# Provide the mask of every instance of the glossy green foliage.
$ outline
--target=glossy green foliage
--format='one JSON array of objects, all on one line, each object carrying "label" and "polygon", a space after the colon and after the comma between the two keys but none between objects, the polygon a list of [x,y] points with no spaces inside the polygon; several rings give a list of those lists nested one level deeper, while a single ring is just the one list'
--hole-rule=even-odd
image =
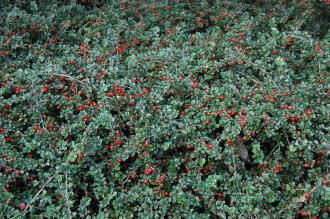
[{"label": "glossy green foliage", "polygon": [[330,195],[329,148],[329,104],[330,36],[329,27],[330,1],[301,0],[295,1],[153,1],[59,1],[3,1],[0,16],[0,218],[309,218],[329,218]]}]

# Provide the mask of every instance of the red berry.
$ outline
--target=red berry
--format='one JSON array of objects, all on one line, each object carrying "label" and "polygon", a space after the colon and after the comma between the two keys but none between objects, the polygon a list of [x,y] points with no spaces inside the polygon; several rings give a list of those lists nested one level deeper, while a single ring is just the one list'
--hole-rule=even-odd
[{"label": "red berry", "polygon": [[87,123],[88,123],[89,119],[88,115],[85,115],[84,118],[84,122]]},{"label": "red berry", "polygon": [[242,121],[240,124],[241,127],[244,127],[245,125],[244,121],[243,123]]},{"label": "red berry", "polygon": [[44,84],[43,92],[48,92],[49,90],[49,85],[47,83],[45,86]]},{"label": "red berry", "polygon": [[11,170],[11,168],[10,167],[6,167],[4,171],[5,174],[8,174]]},{"label": "red berry", "polygon": [[211,144],[209,144],[208,147],[209,150],[212,150],[213,149],[213,145]]},{"label": "red berry", "polygon": [[312,194],[308,193],[305,195],[305,197],[307,200],[310,199],[311,195]]},{"label": "red berry", "polygon": [[20,210],[24,210],[26,208],[26,204],[24,203],[20,203],[18,207],[19,207]]},{"label": "red berry", "polygon": [[240,117],[241,120],[244,120],[245,118],[243,114],[241,114]]},{"label": "red berry", "polygon": [[222,101],[226,98],[224,97],[226,96],[222,95],[218,98]]},{"label": "red berry", "polygon": [[74,60],[70,60],[70,64],[73,65],[75,64]]},{"label": "red berry", "polygon": [[143,183],[145,185],[149,183],[149,181],[148,180],[144,180]]},{"label": "red berry", "polygon": [[223,194],[221,193],[223,192],[218,192],[217,197],[220,198],[221,198]]},{"label": "red berry", "polygon": [[294,107],[290,105],[286,108],[289,110],[292,110],[293,108]]},{"label": "red berry", "polygon": [[145,170],[145,174],[148,175],[152,174],[153,171],[152,168],[149,168]]},{"label": "red berry", "polygon": [[304,163],[304,168],[307,169],[309,168],[309,163],[305,162],[307,163]]},{"label": "red berry", "polygon": [[22,88],[20,87],[16,87],[15,90],[18,94],[19,93],[22,91]]},{"label": "red berry", "polygon": [[164,192],[164,196],[167,197],[169,196],[169,193],[168,192]]}]

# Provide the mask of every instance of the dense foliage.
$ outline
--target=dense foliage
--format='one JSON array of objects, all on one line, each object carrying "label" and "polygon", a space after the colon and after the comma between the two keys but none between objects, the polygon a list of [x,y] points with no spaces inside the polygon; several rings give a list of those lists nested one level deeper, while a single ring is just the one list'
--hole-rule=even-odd
[{"label": "dense foliage", "polygon": [[272,1],[112,1],[108,3],[100,1],[14,1],[2,0],[0,7],[0,218],[225,218],[329,218],[330,198],[329,143],[329,126],[330,14],[330,0]]}]

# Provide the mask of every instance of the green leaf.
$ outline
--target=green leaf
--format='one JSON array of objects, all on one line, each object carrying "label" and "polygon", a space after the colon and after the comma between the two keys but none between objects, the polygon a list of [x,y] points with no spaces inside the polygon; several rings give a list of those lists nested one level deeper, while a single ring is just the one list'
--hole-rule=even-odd
[{"label": "green leaf", "polygon": [[290,152],[296,152],[297,150],[297,149],[292,143],[289,147]]}]

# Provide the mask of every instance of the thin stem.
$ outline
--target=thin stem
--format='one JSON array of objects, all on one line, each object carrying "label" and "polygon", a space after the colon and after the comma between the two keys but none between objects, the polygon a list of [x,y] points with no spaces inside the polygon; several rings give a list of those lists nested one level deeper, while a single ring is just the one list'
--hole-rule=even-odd
[{"label": "thin stem", "polygon": [[67,183],[68,179],[67,175],[67,171],[66,169],[65,176],[65,185],[66,189],[65,187],[66,197],[66,203],[69,215],[69,219],[71,219],[71,213],[69,205],[68,189],[68,185]]},{"label": "thin stem", "polygon": [[70,78],[72,80],[77,81],[77,82],[82,84],[85,85],[85,83],[69,75],[56,73],[45,73],[43,74],[50,75],[54,75],[63,77]]},{"label": "thin stem", "polygon": [[[51,181],[58,173],[57,171],[53,176],[51,176],[41,188],[35,195],[31,200],[30,202],[26,207],[22,213],[22,216],[28,209],[29,208],[30,208],[32,204],[36,199],[39,195],[44,189]],[[13,218],[17,218],[19,216],[17,215]]]},{"label": "thin stem", "polygon": [[275,82],[272,78],[267,71],[258,65],[248,60],[244,60],[245,62],[257,68],[266,75],[267,78],[273,83],[277,90],[280,90],[276,83]]}]

